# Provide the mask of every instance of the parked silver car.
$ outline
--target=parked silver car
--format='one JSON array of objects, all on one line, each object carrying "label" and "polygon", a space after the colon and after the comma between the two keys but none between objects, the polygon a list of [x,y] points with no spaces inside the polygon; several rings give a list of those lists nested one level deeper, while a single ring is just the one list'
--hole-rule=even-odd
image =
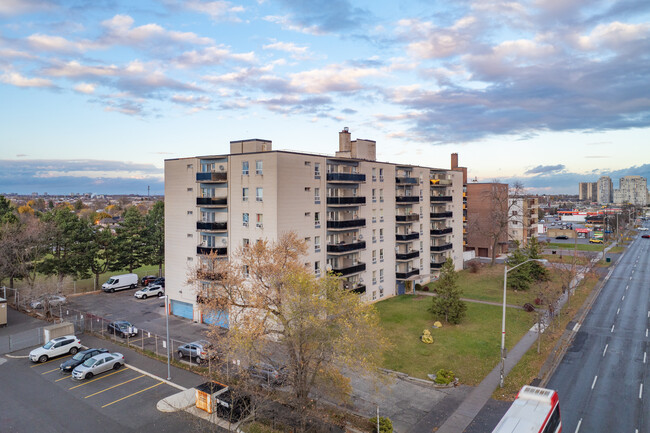
[{"label": "parked silver car", "polygon": [[120,353],[114,352],[116,353],[105,353],[94,356],[72,370],[72,378],[80,380],[85,379],[89,379],[98,374],[112,369],[117,370],[123,365],[125,364],[125,356]]},{"label": "parked silver car", "polygon": [[64,304],[67,300],[65,296],[52,294],[50,295],[45,295],[39,299],[35,300],[30,303],[31,308],[37,309],[44,308],[45,304],[51,307],[55,307]]}]

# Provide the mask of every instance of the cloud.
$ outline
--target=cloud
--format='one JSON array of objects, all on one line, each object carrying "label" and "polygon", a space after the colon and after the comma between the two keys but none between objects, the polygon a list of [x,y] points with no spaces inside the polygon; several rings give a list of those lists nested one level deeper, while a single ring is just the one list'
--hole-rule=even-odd
[{"label": "cloud", "polygon": [[74,90],[80,93],[86,94],[90,94],[94,93],[96,86],[96,85],[89,83],[78,83],[74,88]]},{"label": "cloud", "polygon": [[309,93],[344,92],[350,92],[359,90],[365,88],[360,79],[384,74],[379,69],[367,68],[348,67],[340,65],[328,65],[328,67],[295,73],[290,75],[290,84],[299,91]]},{"label": "cloud", "polygon": [[60,36],[53,36],[41,34],[34,34],[27,37],[26,41],[31,48],[42,51],[50,52],[73,53],[77,52],[81,53],[93,49],[100,48],[100,45],[90,41],[84,40],[77,42],[70,41]]},{"label": "cloud", "polygon": [[306,2],[302,0],[280,0],[279,4],[283,5],[290,11],[288,15],[280,16],[266,16],[265,20],[279,24],[284,28],[305,33],[316,34],[322,34],[332,32],[354,30],[358,29],[361,23],[372,22],[373,16],[370,11],[353,6],[348,0],[313,0]]},{"label": "cloud", "polygon": [[291,54],[294,58],[305,59],[307,56],[307,52],[308,48],[305,46],[299,46],[291,42],[286,42],[272,41],[274,42],[265,45],[264,44],[262,48],[266,50],[274,50],[287,52]]},{"label": "cloud", "polygon": [[0,16],[13,16],[23,14],[46,11],[55,8],[50,2],[37,0],[2,0],[0,3]]},{"label": "cloud", "polygon": [[0,81],[5,83],[19,87],[49,88],[57,87],[50,80],[42,78],[29,78],[24,76],[17,72],[4,72],[0,77]]},{"label": "cloud", "polygon": [[561,171],[565,169],[565,165],[561,164],[557,164],[559,165],[545,166],[540,165],[530,169],[523,173],[527,175],[534,174],[553,174],[557,172]]},{"label": "cloud", "polygon": [[119,161],[84,160],[22,160],[0,160],[0,187],[3,193],[11,193],[28,194],[32,192],[55,194],[68,194],[72,192],[86,192],[112,194],[123,193],[146,193],[147,186],[151,186],[152,194],[161,194],[164,190],[163,170],[151,164],[142,164]]},{"label": "cloud", "polygon": [[397,33],[399,38],[408,41],[407,49],[413,57],[421,59],[436,59],[450,57],[466,52],[473,42],[473,36],[476,32],[476,18],[468,16],[458,20],[449,27],[445,28],[440,28],[436,26],[431,22],[414,19],[403,19],[398,22]]},{"label": "cloud", "polygon": [[179,68],[186,68],[200,66],[207,66],[228,63],[232,61],[240,63],[252,63],[256,60],[254,52],[242,53],[232,53],[229,49],[224,46],[213,46],[198,50],[194,50],[185,52],[171,61]]},{"label": "cloud", "polygon": [[206,2],[191,0],[192,1],[183,2],[184,8],[206,14],[214,21],[230,21],[239,22],[241,20],[236,14],[246,11],[242,6],[233,6],[232,3],[225,1],[210,1]]}]

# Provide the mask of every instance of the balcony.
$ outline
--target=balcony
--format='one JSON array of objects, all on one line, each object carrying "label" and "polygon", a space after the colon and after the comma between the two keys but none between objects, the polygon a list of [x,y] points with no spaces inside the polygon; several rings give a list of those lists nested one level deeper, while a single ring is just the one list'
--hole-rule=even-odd
[{"label": "balcony", "polygon": [[347,206],[366,205],[366,197],[357,197],[351,196],[349,197],[327,197],[327,205],[336,206]]},{"label": "balcony", "polygon": [[448,179],[441,179],[433,178],[435,179],[430,179],[430,186],[435,187],[446,187],[452,185],[452,180]]},{"label": "balcony", "polygon": [[430,247],[430,251],[435,252],[445,251],[448,250],[452,249],[452,244],[450,243],[446,244],[436,245],[433,245]]},{"label": "balcony", "polygon": [[419,202],[419,196],[396,196],[396,202],[397,204],[404,203],[415,203]]},{"label": "balcony", "polygon": [[413,276],[419,275],[419,270],[417,269],[412,269],[412,270],[405,272],[397,272],[396,275],[396,279],[401,280],[405,280]]},{"label": "balcony", "polygon": [[396,215],[396,222],[400,223],[401,222],[407,222],[405,223],[415,222],[419,221],[419,214],[415,213],[411,213],[413,214],[405,215]]},{"label": "balcony", "polygon": [[352,228],[365,227],[366,223],[366,219],[354,219],[350,220],[327,220],[327,229],[348,229]]},{"label": "balcony", "polygon": [[196,175],[196,182],[227,182],[227,173],[223,172],[197,172]]},{"label": "balcony", "polygon": [[430,264],[430,268],[433,269],[441,269],[445,262],[433,262],[433,260]]},{"label": "balcony", "polygon": [[430,218],[433,219],[437,219],[450,218],[453,216],[453,212],[431,212],[430,214]]},{"label": "balcony", "polygon": [[227,222],[197,222],[197,230],[227,230]]},{"label": "balcony", "polygon": [[415,250],[417,251],[413,251],[406,253],[399,253],[399,251],[396,255],[396,259],[399,261],[400,260],[411,260],[411,259],[419,257],[419,251]]},{"label": "balcony", "polygon": [[327,182],[355,183],[360,183],[366,181],[366,175],[357,173],[327,173],[326,180],[327,178]]},{"label": "balcony", "polygon": [[346,276],[362,272],[366,270],[366,264],[364,263],[359,263],[356,265],[354,265],[343,268],[334,268],[333,267],[332,272],[336,274],[340,274],[340,276]]},{"label": "balcony", "polygon": [[360,241],[356,242],[347,243],[331,244],[327,244],[327,252],[332,254],[343,253],[347,253],[359,250],[362,250],[366,248],[366,241]]},{"label": "balcony", "polygon": [[219,256],[223,256],[227,255],[227,248],[225,247],[218,248],[214,247],[205,247],[197,246],[197,254],[215,254]]},{"label": "balcony", "polygon": [[453,201],[453,197],[452,196],[440,195],[434,195],[430,196],[430,201],[435,203],[436,202],[451,202]]},{"label": "balcony", "polygon": [[401,185],[414,185],[419,183],[419,181],[417,178],[409,177],[396,177],[395,180],[396,180],[396,184]]},{"label": "balcony", "polygon": [[213,205],[226,206],[228,203],[227,197],[218,197],[220,198],[212,197],[197,197],[196,201],[197,205],[209,205],[207,206]]},{"label": "balcony", "polygon": [[452,233],[453,229],[451,228],[446,228],[442,229],[431,229],[430,231],[430,235],[434,235],[435,236],[439,235],[443,235],[447,234]]},{"label": "balcony", "polygon": [[396,234],[396,241],[409,241],[419,239],[419,233],[415,232],[414,233],[404,234]]}]

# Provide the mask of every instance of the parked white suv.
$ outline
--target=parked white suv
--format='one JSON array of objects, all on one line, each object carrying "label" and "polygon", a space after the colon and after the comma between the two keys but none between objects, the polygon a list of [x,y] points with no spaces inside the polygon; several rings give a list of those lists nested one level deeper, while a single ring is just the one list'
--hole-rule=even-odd
[{"label": "parked white suv", "polygon": [[161,285],[155,284],[151,284],[135,292],[134,295],[136,298],[147,299],[147,297],[153,297],[155,296],[160,297],[164,296],[164,289]]},{"label": "parked white suv", "polygon": [[45,362],[52,358],[63,355],[68,353],[73,355],[77,353],[81,347],[81,342],[75,335],[69,335],[56,338],[48,342],[42,347],[35,349],[30,352],[29,357],[32,362]]}]

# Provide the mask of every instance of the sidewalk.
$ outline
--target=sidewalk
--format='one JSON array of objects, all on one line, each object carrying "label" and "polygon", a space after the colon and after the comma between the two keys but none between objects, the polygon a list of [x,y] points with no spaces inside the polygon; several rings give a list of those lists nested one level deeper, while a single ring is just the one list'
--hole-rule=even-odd
[{"label": "sidewalk", "polygon": [[[439,433],[462,433],[467,428],[484,406],[490,399],[493,393],[500,384],[500,365],[497,365],[484,379],[479,385],[470,392],[468,396],[452,414],[447,419],[436,432]],[[504,371],[504,378],[508,374],[535,342],[537,338],[537,326],[533,326],[522,338],[506,355]],[[606,250],[600,253],[593,260],[597,262],[602,259],[605,253],[615,245],[615,244],[609,246]],[[583,274],[578,274],[570,286],[571,288],[575,287],[583,277]],[[561,306],[565,303],[567,298],[565,293],[560,300]],[[546,325],[546,322],[543,326],[542,332]]]}]

